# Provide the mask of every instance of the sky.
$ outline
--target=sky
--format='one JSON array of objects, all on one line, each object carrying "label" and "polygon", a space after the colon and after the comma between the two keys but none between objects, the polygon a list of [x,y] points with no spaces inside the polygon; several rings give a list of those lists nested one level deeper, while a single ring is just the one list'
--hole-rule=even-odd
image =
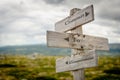
[{"label": "sky", "polygon": [[61,20],[70,15],[69,14],[69,13],[72,8],[79,8],[81,9],[88,6],[89,5],[93,4],[94,8],[94,12],[95,20],[82,26],[83,28],[83,33],[89,35],[103,37],[108,38],[110,44],[111,43],[120,43],[120,0],[76,0],[0,0],[0,46],[22,45],[37,44],[46,44],[46,32],[47,30],[54,31],[55,25],[56,22]]}]

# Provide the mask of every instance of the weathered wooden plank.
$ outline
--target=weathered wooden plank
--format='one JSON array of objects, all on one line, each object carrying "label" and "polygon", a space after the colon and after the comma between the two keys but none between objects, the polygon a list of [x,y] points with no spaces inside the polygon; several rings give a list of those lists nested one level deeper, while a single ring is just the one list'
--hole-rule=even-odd
[{"label": "weathered wooden plank", "polygon": [[108,41],[108,39],[100,37],[96,37],[87,35],[80,34],[82,35],[78,34],[66,33],[62,33],[50,31],[47,31],[47,45],[50,47],[54,47],[67,48],[80,49],[84,48],[82,49],[91,49],[95,48],[97,50],[109,50]]},{"label": "weathered wooden plank", "polygon": [[83,9],[78,11],[71,16],[69,16],[64,19],[60,21],[55,24],[55,30],[58,32],[64,32],[77,27],[84,24],[94,20],[94,14],[93,9],[93,5],[91,5]]},{"label": "weathered wooden plank", "polygon": [[67,71],[78,70],[79,69],[92,67],[97,66],[97,53],[96,55],[95,50],[92,50],[85,52],[84,55],[77,55],[72,57],[68,57],[70,56],[64,58],[60,58],[56,60],[56,72],[62,72]]}]

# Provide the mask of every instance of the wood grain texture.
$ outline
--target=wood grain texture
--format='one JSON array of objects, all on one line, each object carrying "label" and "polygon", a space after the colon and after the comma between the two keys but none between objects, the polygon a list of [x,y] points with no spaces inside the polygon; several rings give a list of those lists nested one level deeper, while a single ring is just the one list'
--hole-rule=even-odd
[{"label": "wood grain texture", "polygon": [[64,58],[60,58],[56,60],[56,72],[60,72],[69,71],[78,70],[79,69],[92,67],[97,66],[97,61],[98,63],[97,57],[97,53],[96,55],[95,50],[89,50],[91,51],[87,51],[82,55],[76,55],[72,57],[68,57],[70,56]]},{"label": "wood grain texture", "polygon": [[91,5],[83,9],[78,11],[71,16],[69,16],[64,19],[60,21],[55,24],[55,30],[58,32],[64,32],[77,27],[84,24],[94,20],[94,14],[93,9],[93,5]]},{"label": "wood grain texture", "polygon": [[[85,76],[84,71],[85,73],[84,68],[83,68],[76,70],[72,71],[74,80],[85,80]],[[72,53],[71,57],[74,57],[76,55],[84,55],[85,52],[84,49],[79,50],[77,49],[72,49]],[[77,34],[75,33],[79,34],[83,34],[82,26],[80,26],[76,28],[72,30],[71,29],[71,33]]]},{"label": "wood grain texture", "polygon": [[[72,71],[74,80],[84,80],[85,78],[85,76],[84,71],[85,73],[84,68],[82,68],[77,70]],[[77,49],[72,49],[72,53],[71,57],[74,57],[76,55],[80,55],[84,54],[84,49],[79,50]],[[75,33],[79,34],[83,34],[82,27],[83,26],[80,26],[76,28],[72,30],[71,29],[71,33],[77,34]],[[75,11],[71,12],[73,11],[70,12],[73,13]]]},{"label": "wood grain texture", "polygon": [[47,45],[50,47],[55,47],[66,48],[81,49],[89,49],[104,50],[109,50],[108,41],[108,39],[100,37],[96,37],[87,35],[80,34],[66,33],[55,32],[51,31],[47,31]]},{"label": "wood grain texture", "polygon": [[85,76],[84,71],[84,69],[80,69],[78,70],[73,71],[73,73],[74,77],[73,75],[74,80],[85,80],[84,74]]}]

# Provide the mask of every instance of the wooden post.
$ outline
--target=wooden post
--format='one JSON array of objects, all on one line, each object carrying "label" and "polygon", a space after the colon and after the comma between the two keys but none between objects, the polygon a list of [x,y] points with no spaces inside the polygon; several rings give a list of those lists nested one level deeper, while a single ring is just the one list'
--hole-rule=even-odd
[{"label": "wooden post", "polygon": [[[84,80],[84,69],[80,69],[78,70],[72,71],[74,80]],[[80,55],[84,54],[84,50],[83,49],[79,50],[76,49],[72,49],[72,52],[71,57],[74,57],[74,55]],[[83,26],[80,26],[76,28],[72,30],[71,29],[71,33],[83,34],[82,27]],[[81,9],[75,8],[73,8],[70,12],[70,16],[74,14],[76,12],[80,10]],[[81,47],[82,49],[82,46]]]},{"label": "wooden post", "polygon": [[73,74],[74,80],[84,80],[84,69],[80,69],[80,70],[73,71]]},{"label": "wooden post", "polygon": [[[71,56],[72,57],[68,56],[64,58],[60,58],[56,60],[56,72],[72,71],[74,79],[75,80],[83,80],[85,79],[84,74],[84,69],[86,68],[93,67],[97,66],[97,56],[95,52],[95,50],[109,50],[108,41],[108,39],[104,38],[96,37],[85,35],[83,33],[82,28],[81,24],[82,25],[89,22],[93,21],[94,19],[93,5],[91,5],[83,9],[81,9],[75,8],[70,11],[70,15],[64,19],[60,21],[58,21],[55,25],[55,29],[57,32],[48,31],[47,34],[47,45],[50,47],[54,47],[71,48],[72,50]],[[63,32],[67,32],[65,33],[63,33]],[[92,51],[90,50],[93,49]],[[69,30],[69,34],[68,32]]]},{"label": "wooden post", "polygon": [[[84,80],[84,69],[81,69],[73,71],[72,70],[73,74],[74,80]],[[79,50],[75,49],[72,49],[72,55],[71,53],[72,56],[70,57],[74,57],[74,55],[80,55],[84,54],[84,49]],[[78,27],[77,29],[70,31],[73,33],[78,33],[82,34],[82,26]],[[82,46],[81,45],[81,47],[82,47]]]}]

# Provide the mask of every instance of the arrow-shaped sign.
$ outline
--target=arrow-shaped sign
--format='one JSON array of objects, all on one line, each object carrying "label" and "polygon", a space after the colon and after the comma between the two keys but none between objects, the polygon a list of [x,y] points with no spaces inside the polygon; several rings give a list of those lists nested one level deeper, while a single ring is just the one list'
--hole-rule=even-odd
[{"label": "arrow-shaped sign", "polygon": [[49,47],[53,47],[68,48],[72,48],[81,49],[82,48],[87,49],[91,49],[95,48],[97,50],[108,50],[109,49],[108,44],[108,39],[104,38],[91,36],[87,35],[79,34],[65,33],[55,32],[51,31],[47,31],[47,44]]},{"label": "arrow-shaped sign", "polygon": [[77,27],[84,24],[94,20],[94,14],[93,9],[93,5],[92,5],[90,6],[89,6],[75,13],[74,15],[66,17],[66,18],[60,21],[55,24],[55,30],[58,32],[64,32]]},{"label": "arrow-shaped sign", "polygon": [[85,16],[86,18],[89,14],[89,12],[85,12]]},{"label": "arrow-shaped sign", "polygon": [[62,72],[66,71],[77,70],[83,68],[87,68],[94,67],[98,65],[98,59],[97,55],[94,50],[92,50],[85,52],[84,55],[78,55],[71,57],[68,56],[63,58],[58,58],[56,61],[56,72]]}]

